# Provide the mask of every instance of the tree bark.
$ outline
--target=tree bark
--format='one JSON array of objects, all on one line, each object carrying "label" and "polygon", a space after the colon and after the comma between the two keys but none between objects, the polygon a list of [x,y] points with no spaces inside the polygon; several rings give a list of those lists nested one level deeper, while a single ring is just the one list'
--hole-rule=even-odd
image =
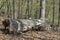
[{"label": "tree bark", "polygon": [[55,1],[53,0],[53,13],[52,17],[53,15],[52,22],[54,25],[54,20],[55,8]]},{"label": "tree bark", "polygon": [[42,0],[40,0],[40,11],[39,18],[41,18],[41,14],[42,4]]},{"label": "tree bark", "polygon": [[20,0],[18,2],[18,18],[20,18]]},{"label": "tree bark", "polygon": [[13,19],[15,19],[15,0],[13,0]]},{"label": "tree bark", "polygon": [[59,9],[58,20],[58,24],[60,28],[60,0],[59,1]]},{"label": "tree bark", "polygon": [[27,11],[28,19],[30,16],[30,6],[29,1],[31,0],[27,0]]},{"label": "tree bark", "polygon": [[44,22],[45,20],[45,1],[47,0],[40,0],[42,1],[42,5],[41,14],[41,20],[42,18]]}]

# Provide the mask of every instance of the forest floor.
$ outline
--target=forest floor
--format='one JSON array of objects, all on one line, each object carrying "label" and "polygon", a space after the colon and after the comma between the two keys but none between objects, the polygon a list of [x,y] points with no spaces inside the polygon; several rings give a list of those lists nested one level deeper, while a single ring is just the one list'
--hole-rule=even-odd
[{"label": "forest floor", "polygon": [[42,31],[30,31],[23,33],[19,35],[7,34],[6,35],[2,29],[1,31],[1,26],[3,25],[0,25],[0,40],[60,40],[60,33],[56,32],[52,32]]},{"label": "forest floor", "polygon": [[42,31],[30,31],[23,33],[19,35],[7,34],[6,34],[2,31],[0,29],[0,40],[60,40],[60,34],[56,32],[52,32]]}]

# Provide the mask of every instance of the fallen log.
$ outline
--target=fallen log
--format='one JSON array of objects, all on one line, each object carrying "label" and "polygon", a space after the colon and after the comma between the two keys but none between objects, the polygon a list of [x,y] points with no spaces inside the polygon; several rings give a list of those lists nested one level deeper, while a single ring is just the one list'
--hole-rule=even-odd
[{"label": "fallen log", "polygon": [[42,28],[43,31],[45,27],[45,25],[44,21],[43,21],[39,19],[33,19],[35,20],[27,19],[6,19],[2,22],[3,24],[4,28],[5,26],[5,31],[8,26],[9,30],[15,32],[13,33],[19,32],[23,32],[29,30],[33,29],[31,28],[39,30]]}]

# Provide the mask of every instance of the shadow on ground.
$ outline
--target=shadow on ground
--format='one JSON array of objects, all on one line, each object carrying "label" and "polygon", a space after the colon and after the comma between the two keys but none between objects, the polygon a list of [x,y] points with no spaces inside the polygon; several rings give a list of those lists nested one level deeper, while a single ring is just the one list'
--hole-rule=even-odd
[{"label": "shadow on ground", "polygon": [[3,29],[0,28],[0,31],[4,34],[13,34],[13,32],[9,33],[9,32],[8,28],[7,30]]}]

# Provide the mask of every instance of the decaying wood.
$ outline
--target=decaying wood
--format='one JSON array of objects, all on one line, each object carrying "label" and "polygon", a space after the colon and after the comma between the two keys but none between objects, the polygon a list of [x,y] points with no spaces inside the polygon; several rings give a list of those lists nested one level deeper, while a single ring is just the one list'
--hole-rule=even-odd
[{"label": "decaying wood", "polygon": [[[44,26],[44,22],[42,20],[38,19],[30,20],[32,19],[9,19],[9,22],[8,20],[7,22],[8,19],[5,19],[3,24],[5,28],[10,25],[10,29],[13,31],[17,31],[15,32],[20,31],[18,32],[26,31],[32,29],[32,28],[37,29],[39,28],[40,30],[41,26]],[[4,23],[5,23],[5,24],[4,25]]]},{"label": "decaying wood", "polygon": [[[9,30],[14,32],[14,33],[27,31],[32,29],[37,30],[35,29],[40,30],[44,30],[51,31],[56,30],[59,28],[55,27],[51,27],[48,23],[48,21],[45,21],[45,22],[40,19],[32,19],[34,20],[30,19],[8,19],[10,20],[6,19],[2,22],[5,22],[3,24],[6,30],[7,27],[9,27]],[[57,29],[56,29],[56,28],[57,28]]]}]

